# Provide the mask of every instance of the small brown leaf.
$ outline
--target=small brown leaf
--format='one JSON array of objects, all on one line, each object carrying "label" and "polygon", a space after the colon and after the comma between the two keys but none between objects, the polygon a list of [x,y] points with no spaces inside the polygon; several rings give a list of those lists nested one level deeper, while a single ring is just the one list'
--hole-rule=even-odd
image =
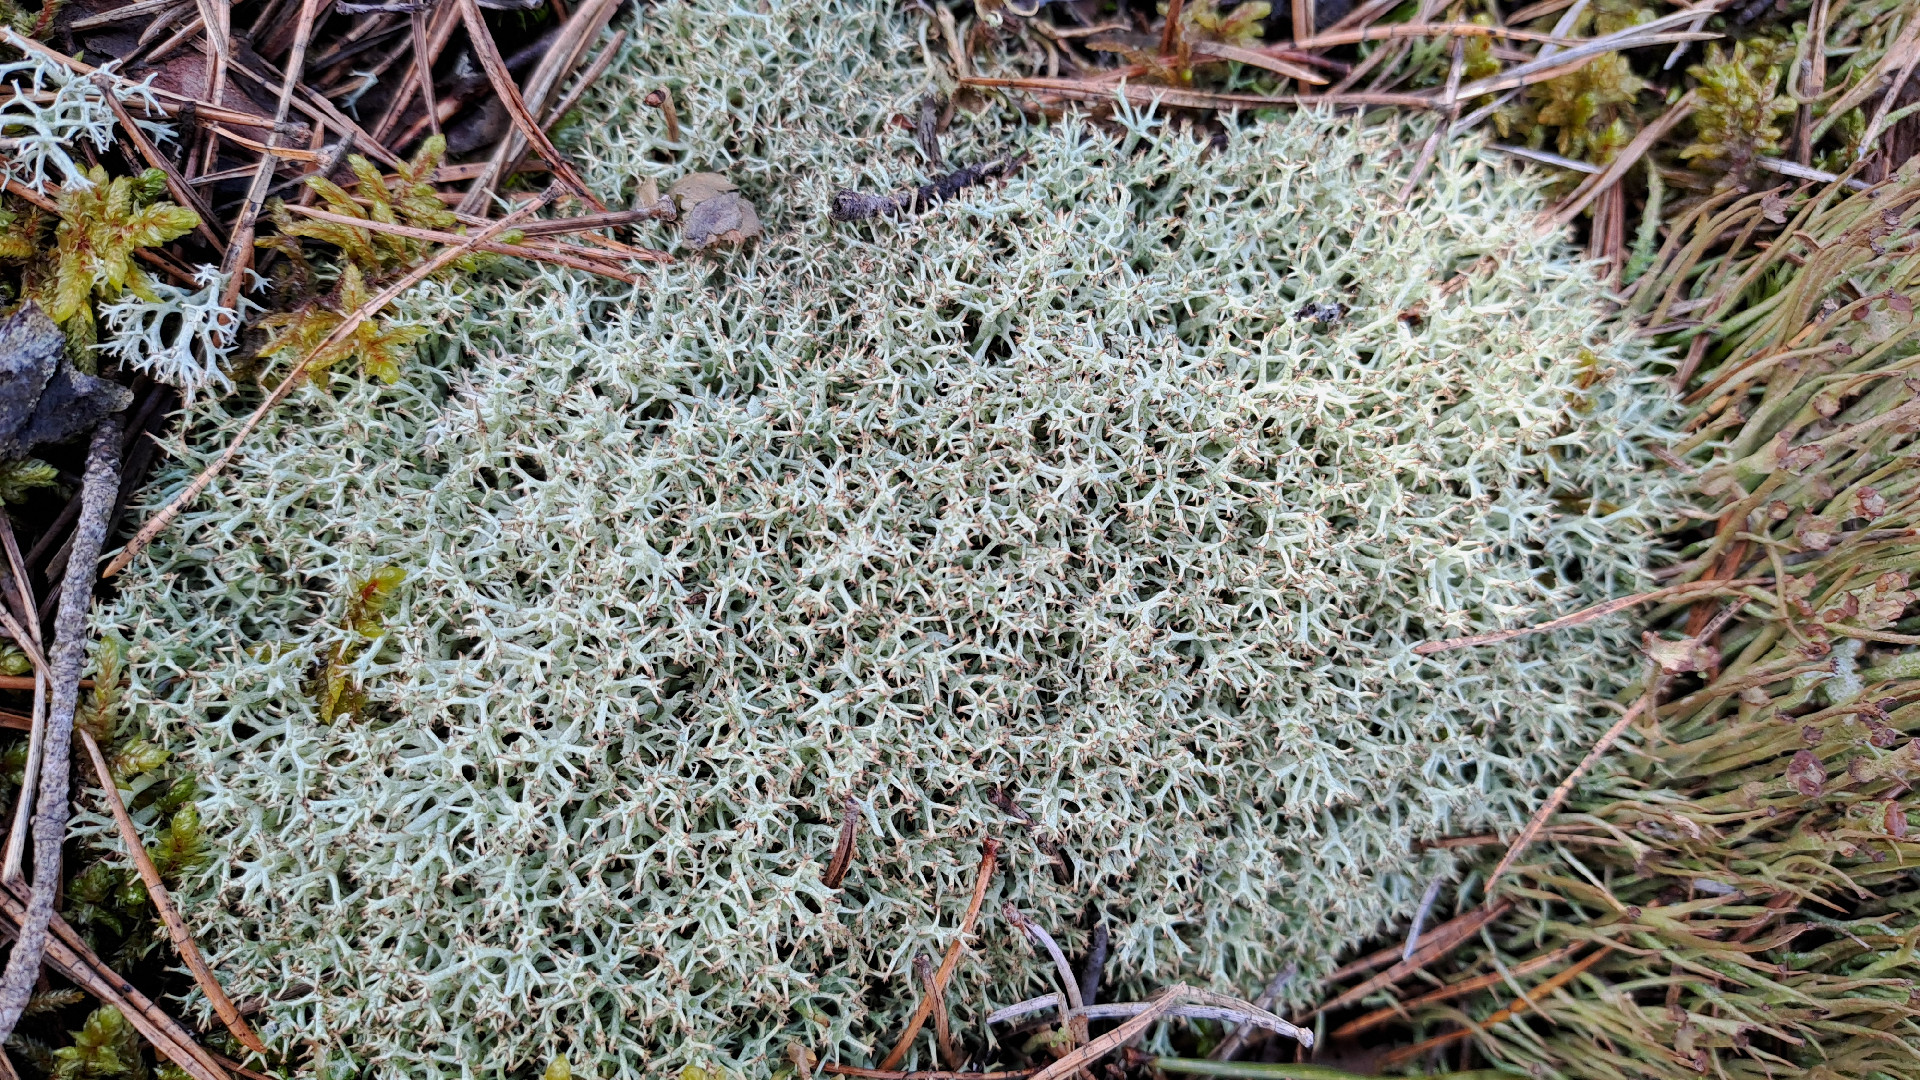
[{"label": "small brown leaf", "polygon": [[1766,220],[1775,224],[1784,224],[1787,219],[1787,202],[1775,193],[1769,191],[1763,195],[1761,202],[1761,213]]},{"label": "small brown leaf", "polygon": [[1643,633],[1643,651],[1665,672],[1671,674],[1708,670],[1718,666],[1720,659],[1717,649],[1697,638],[1688,637],[1675,641],[1664,640],[1651,633]]},{"label": "small brown leaf", "polygon": [[1787,769],[1787,776],[1802,795],[1809,798],[1816,797],[1822,793],[1826,779],[1825,769],[1818,757],[1809,750],[1802,749],[1794,755]]},{"label": "small brown leaf", "polygon": [[718,173],[692,173],[676,182],[667,194],[677,205],[685,221],[683,239],[689,247],[698,250],[718,244],[737,245],[763,234],[753,205],[738,193],[737,185]]},{"label": "small brown leaf", "polygon": [[1910,298],[1902,294],[1893,293],[1888,295],[1887,303],[1890,308],[1898,313],[1910,315],[1913,311],[1914,304]]},{"label": "small brown leaf", "polygon": [[1903,839],[1907,836],[1909,825],[1905,810],[1897,800],[1891,799],[1887,801],[1884,813],[1884,824],[1886,831],[1897,839]]}]

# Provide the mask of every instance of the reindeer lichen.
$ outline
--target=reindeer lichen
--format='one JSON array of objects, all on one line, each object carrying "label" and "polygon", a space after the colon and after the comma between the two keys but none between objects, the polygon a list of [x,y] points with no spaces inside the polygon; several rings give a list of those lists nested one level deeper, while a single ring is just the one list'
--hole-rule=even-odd
[{"label": "reindeer lichen", "polygon": [[[1010,898],[1076,951],[1096,917],[1112,928],[1111,994],[1180,979],[1249,991],[1290,961],[1323,974],[1343,947],[1413,909],[1426,883],[1454,865],[1419,839],[1515,825],[1605,725],[1631,649],[1619,622],[1421,659],[1416,642],[1519,622],[1641,587],[1663,489],[1640,444],[1663,437],[1668,404],[1645,348],[1607,328],[1591,271],[1533,225],[1539,180],[1448,150],[1409,203],[1399,198],[1420,132],[1307,114],[1233,124],[1217,144],[1144,112],[1033,128],[1001,106],[959,113],[946,150],[956,163],[1027,152],[1021,170],[914,215],[833,223],[834,191],[898,192],[927,181],[911,133],[893,122],[939,86],[940,41],[891,3],[675,0],[650,7],[587,110],[574,154],[598,191],[628,199],[694,171],[724,172],[758,208],[767,230],[753,246],[650,268],[632,290],[563,271],[429,282],[405,300],[401,323],[434,329],[410,365],[303,387],[254,435],[233,467],[126,576],[105,621],[128,635],[126,707],[195,774],[208,862],[183,878],[180,899],[232,995],[263,1000],[262,1035],[310,1054],[315,1076],[533,1076],[561,1054],[581,1076],[767,1075],[796,1043],[823,1059],[865,1064],[882,1054],[917,997],[912,960],[951,941],[987,834],[1008,845],[976,936],[949,992],[957,1032],[1046,983],[1046,971],[993,912]],[[191,404],[154,501],[217,454],[253,402],[240,396]],[[822,883],[849,798],[862,820],[845,884]],[[672,85],[683,139],[669,144],[643,94]]]}]

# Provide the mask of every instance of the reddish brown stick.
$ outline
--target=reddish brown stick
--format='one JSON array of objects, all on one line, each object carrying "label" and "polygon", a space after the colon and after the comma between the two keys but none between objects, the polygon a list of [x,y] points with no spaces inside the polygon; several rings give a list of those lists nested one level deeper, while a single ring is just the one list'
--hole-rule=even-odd
[{"label": "reddish brown stick", "polygon": [[205,961],[146,850],[136,827],[119,794],[112,772],[93,735],[82,727],[76,730],[87,750],[124,845],[177,951],[190,970],[196,982],[230,1033],[252,1052],[264,1055],[267,1049],[240,1014]]},{"label": "reddish brown stick", "polygon": [[[936,986],[943,992],[957,966],[961,952],[978,916],[997,863],[998,840],[988,837],[983,844],[983,851],[972,898],[957,935],[949,947],[935,976]],[[922,997],[903,1034],[881,1065],[882,1071],[895,1069],[908,1052],[914,1039],[930,1015],[934,1002],[932,994]]]}]

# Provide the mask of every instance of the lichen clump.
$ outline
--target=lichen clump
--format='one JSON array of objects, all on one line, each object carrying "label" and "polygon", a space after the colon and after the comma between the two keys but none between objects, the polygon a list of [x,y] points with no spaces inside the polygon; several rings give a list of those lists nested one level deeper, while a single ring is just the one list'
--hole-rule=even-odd
[{"label": "lichen clump", "polygon": [[[900,116],[935,86],[912,17],[877,3],[729,5],[695,0],[649,8],[573,150],[604,193],[707,169],[737,181],[767,227],[756,244],[655,268],[629,293],[563,271],[437,281],[411,297],[408,315],[438,334],[393,385],[339,370],[274,414],[226,476],[130,574],[107,620],[130,638],[128,703],[198,775],[212,861],[183,899],[232,995],[267,999],[262,1030],[330,1076],[532,1075],[557,1053],[600,1078],[671,1074],[690,1064],[765,1076],[793,1041],[849,1063],[883,1054],[916,996],[911,961],[950,942],[988,834],[1008,845],[979,929],[950,993],[957,1032],[975,1033],[988,1009],[1044,988],[1045,968],[993,912],[1011,899],[1077,950],[1096,917],[1114,930],[1111,995],[1179,978],[1246,990],[1292,960],[1312,979],[1344,946],[1407,911],[1448,858],[1417,839],[1513,825],[1592,740],[1632,655],[1617,623],[1421,660],[1417,641],[1520,621],[1640,587],[1662,486],[1640,457],[1667,414],[1646,354],[1605,327],[1590,272],[1533,227],[1538,187],[1522,173],[1447,155],[1406,205],[1407,131],[1306,114],[1244,123],[1217,145],[1145,114],[1032,128],[999,107],[959,115],[946,150],[960,163],[1023,148],[1021,171],[913,218],[839,226],[826,218],[835,188],[894,191],[927,178]],[[250,400],[195,403],[158,500],[224,445]],[[849,797],[862,822],[851,872],[837,891],[821,880]],[[686,141],[670,146],[640,97],[666,80],[680,100]]]}]

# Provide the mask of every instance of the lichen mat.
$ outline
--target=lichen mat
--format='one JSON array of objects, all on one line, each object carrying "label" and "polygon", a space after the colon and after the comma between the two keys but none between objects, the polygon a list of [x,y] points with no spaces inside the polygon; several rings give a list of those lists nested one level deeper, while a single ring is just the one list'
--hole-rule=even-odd
[{"label": "lichen mat", "polygon": [[[768,3],[763,13],[702,0],[648,7],[569,151],[609,203],[698,169],[724,173],[757,205],[767,232],[749,249],[687,255],[627,293],[565,271],[429,281],[402,310],[440,335],[393,387],[345,373],[294,394],[234,466],[129,573],[102,622],[128,637],[134,714],[198,773],[215,860],[181,889],[182,905],[235,999],[266,999],[259,1030],[324,1076],[528,1076],[563,1051],[577,1073],[616,1080],[701,1066],[765,1076],[794,1041],[852,1065],[877,1059],[914,1003],[913,960],[951,941],[987,834],[1006,843],[979,928],[947,997],[969,1039],[989,1009],[1045,988],[1047,968],[995,913],[1011,899],[1076,951],[1096,918],[1112,927],[1111,996],[1177,981],[1249,991],[1295,960],[1304,993],[1342,947],[1408,913],[1447,856],[1414,851],[1418,838],[1515,825],[1607,721],[1597,702],[1632,676],[1624,622],[1421,659],[1412,644],[1565,610],[1642,587],[1665,484],[1639,456],[1670,414],[1650,357],[1608,327],[1590,271],[1530,224],[1538,192],[1526,174],[1449,153],[1405,207],[1408,132],[1304,114],[1241,124],[1218,145],[1143,113],[1035,128],[998,106],[958,114],[946,151],[956,163],[1027,151],[1019,171],[909,219],[829,222],[833,190],[898,191],[928,176],[897,117],[938,86],[916,17],[873,4]],[[244,395],[193,405],[154,503],[208,461],[251,403]],[[843,887],[822,884],[846,798],[858,800],[861,830]],[[672,84],[686,135],[670,147],[641,96]],[[1037,822],[1030,831],[994,805],[996,787]]]}]

